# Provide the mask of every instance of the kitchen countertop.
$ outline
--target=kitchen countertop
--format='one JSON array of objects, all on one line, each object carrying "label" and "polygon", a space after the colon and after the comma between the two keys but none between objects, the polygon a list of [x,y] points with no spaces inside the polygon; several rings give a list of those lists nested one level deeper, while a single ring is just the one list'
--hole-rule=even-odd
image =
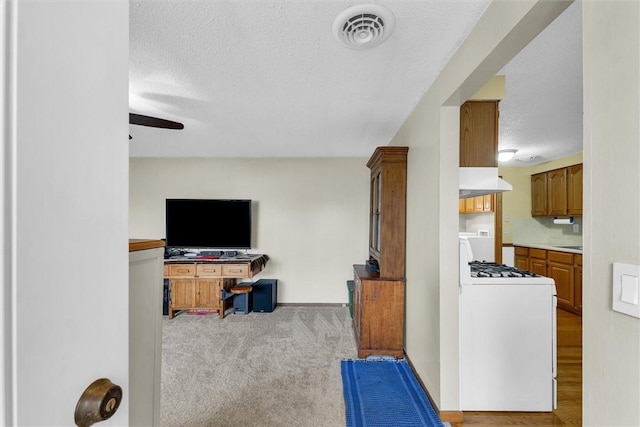
[{"label": "kitchen countertop", "polygon": [[577,254],[582,254],[583,250],[566,247],[568,246],[580,246],[582,245],[560,244],[555,245],[547,243],[531,243],[519,242],[517,243],[515,242],[511,245],[525,247],[542,249],[555,251],[566,252]]}]

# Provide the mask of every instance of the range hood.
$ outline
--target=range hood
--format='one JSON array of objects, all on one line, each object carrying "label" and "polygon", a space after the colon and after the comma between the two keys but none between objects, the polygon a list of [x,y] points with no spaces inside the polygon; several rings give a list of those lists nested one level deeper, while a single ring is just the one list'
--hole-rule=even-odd
[{"label": "range hood", "polygon": [[459,198],[468,198],[512,190],[512,185],[498,177],[498,167],[459,167]]}]

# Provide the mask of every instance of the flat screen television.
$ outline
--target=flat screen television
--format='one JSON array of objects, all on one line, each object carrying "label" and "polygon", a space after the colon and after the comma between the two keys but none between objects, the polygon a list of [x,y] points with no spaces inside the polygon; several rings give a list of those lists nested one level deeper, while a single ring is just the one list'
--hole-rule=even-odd
[{"label": "flat screen television", "polygon": [[242,199],[238,200],[222,199],[166,199],[166,246],[176,248],[227,249],[251,249],[252,214],[251,200]]}]

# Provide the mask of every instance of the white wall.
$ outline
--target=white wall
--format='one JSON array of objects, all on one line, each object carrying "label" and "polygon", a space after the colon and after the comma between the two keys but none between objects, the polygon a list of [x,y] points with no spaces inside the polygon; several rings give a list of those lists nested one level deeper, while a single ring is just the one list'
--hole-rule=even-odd
[{"label": "white wall", "polygon": [[570,1],[540,1],[522,2],[493,2],[475,27],[392,141],[392,145],[409,146],[407,235],[407,304],[405,349],[439,409],[454,412],[459,410],[458,277],[459,265],[457,234],[458,220],[459,106],[491,78],[534,37],[569,5]]},{"label": "white wall", "polygon": [[227,198],[252,199],[254,207],[253,253],[265,253],[270,259],[266,268],[257,278],[278,278],[278,301],[289,303],[345,303],[349,300],[345,281],[353,278],[352,264],[364,262],[368,257],[368,236],[369,170],[366,166],[367,158],[256,159],[166,159],[132,158],[130,162],[130,237],[163,238],[165,233],[165,198]]},{"label": "white wall", "polygon": [[640,3],[636,1],[585,1],[583,6],[584,62],[584,202],[585,213],[583,291],[583,425],[588,426],[640,426],[640,319],[612,311],[612,263],[616,261],[640,265],[640,120]]},{"label": "white wall", "polygon": [[[0,46],[1,84],[3,88],[2,199],[2,291],[5,298],[1,311],[4,319],[2,350],[3,373],[2,396],[4,412],[0,424],[14,426],[55,426],[72,425],[76,404],[85,388],[96,379],[106,377],[123,387],[125,397],[128,391],[128,271],[127,226],[128,148],[126,116],[128,107],[128,2],[60,1],[1,2],[1,27],[6,42]],[[113,418],[101,425],[127,425],[129,405],[125,399]]]}]

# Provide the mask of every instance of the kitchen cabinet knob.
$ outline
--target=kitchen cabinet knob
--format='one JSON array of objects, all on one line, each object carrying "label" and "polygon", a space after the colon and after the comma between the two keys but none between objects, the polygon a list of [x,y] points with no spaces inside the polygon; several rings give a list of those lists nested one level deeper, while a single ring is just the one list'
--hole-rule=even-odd
[{"label": "kitchen cabinet knob", "polygon": [[80,397],[75,409],[75,422],[78,427],[88,427],[98,422],[110,418],[117,410],[122,400],[122,390],[120,386],[113,384],[109,379],[103,378],[97,380],[90,384]]}]

